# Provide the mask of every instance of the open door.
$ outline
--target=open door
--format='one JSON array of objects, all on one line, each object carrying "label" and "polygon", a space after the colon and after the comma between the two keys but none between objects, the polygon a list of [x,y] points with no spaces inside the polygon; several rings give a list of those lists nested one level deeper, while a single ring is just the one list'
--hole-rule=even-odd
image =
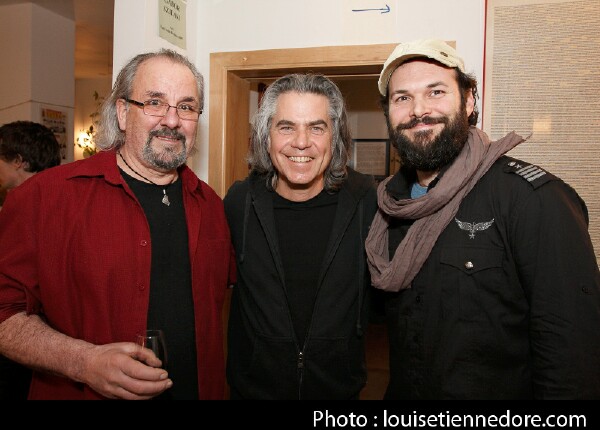
[{"label": "open door", "polygon": [[249,122],[249,107],[250,83],[254,80],[264,78],[275,79],[288,73],[301,72],[321,73],[329,77],[358,77],[379,75],[384,62],[397,44],[367,45],[305,48],[215,53],[210,54],[210,87],[209,98],[210,108],[209,133],[208,184],[223,198],[232,182],[247,177],[248,170],[245,160],[250,135]]}]

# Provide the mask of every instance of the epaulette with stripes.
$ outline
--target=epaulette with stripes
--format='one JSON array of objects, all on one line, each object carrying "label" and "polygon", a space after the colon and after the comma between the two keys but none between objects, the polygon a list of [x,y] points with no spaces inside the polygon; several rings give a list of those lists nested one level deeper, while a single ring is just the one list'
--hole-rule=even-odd
[{"label": "epaulette with stripes", "polygon": [[503,170],[507,173],[516,174],[531,184],[535,189],[549,181],[558,179],[558,178],[537,165],[526,163],[520,160],[508,158]]}]

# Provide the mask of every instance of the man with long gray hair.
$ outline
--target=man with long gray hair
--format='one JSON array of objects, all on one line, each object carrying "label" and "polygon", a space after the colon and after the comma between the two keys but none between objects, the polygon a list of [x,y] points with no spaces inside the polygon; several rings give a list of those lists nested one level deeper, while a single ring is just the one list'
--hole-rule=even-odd
[{"label": "man with long gray hair", "polygon": [[[0,353],[35,370],[29,394],[29,399],[85,399],[108,398],[135,399],[219,399],[224,397],[225,381],[221,312],[229,277],[234,275],[230,237],[221,199],[184,164],[194,146],[199,117],[203,107],[203,78],[189,59],[169,49],[135,56],[119,73],[112,92],[103,104],[97,144],[101,151],[89,158],[41,172],[10,193],[0,214]],[[159,360],[152,350],[135,344],[136,335],[150,329],[163,330],[169,359]]]},{"label": "man with long gray hair", "polygon": [[364,337],[370,281],[363,244],[376,209],[375,185],[373,179],[347,168],[348,152],[351,142],[344,100],[337,86],[323,75],[293,74],[278,79],[266,90],[254,120],[249,158],[251,173],[244,181],[235,183],[230,189],[224,201],[236,254],[238,281],[233,290],[229,321],[227,374],[232,399],[357,399],[366,379]]}]

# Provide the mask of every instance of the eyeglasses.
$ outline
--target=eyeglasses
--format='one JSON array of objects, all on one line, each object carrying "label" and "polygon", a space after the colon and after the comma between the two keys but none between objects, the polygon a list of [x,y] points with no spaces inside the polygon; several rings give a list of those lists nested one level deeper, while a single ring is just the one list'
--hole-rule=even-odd
[{"label": "eyeglasses", "polygon": [[202,112],[202,110],[196,110],[196,108],[190,104],[182,103],[177,106],[173,106],[166,103],[163,103],[157,100],[148,100],[144,102],[140,102],[132,99],[124,98],[125,101],[134,105],[142,108],[145,115],[160,117],[164,117],[168,112],[170,108],[175,108],[179,118],[183,120],[192,120],[194,121],[198,120],[199,116]]}]

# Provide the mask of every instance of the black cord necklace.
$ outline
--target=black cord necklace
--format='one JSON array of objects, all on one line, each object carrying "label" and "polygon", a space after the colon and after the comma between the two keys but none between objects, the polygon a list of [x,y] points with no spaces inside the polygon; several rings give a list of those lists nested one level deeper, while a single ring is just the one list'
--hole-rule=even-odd
[{"label": "black cord necklace", "polygon": [[[142,175],[131,167],[127,162],[122,155],[120,151],[117,151],[118,154],[128,168],[134,173],[143,179],[152,184],[160,187],[160,185],[159,185]],[[170,203],[168,196],[166,192],[166,188],[167,187],[163,188],[163,193],[164,195],[162,199],[162,203],[169,207]]]}]

